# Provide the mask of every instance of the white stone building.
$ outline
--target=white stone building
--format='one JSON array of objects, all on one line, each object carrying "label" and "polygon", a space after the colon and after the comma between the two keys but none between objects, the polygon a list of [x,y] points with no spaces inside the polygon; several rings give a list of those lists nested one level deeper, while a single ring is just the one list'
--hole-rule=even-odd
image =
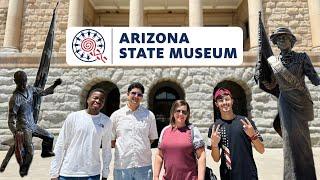
[{"label": "white stone building", "polygon": [[[109,115],[116,109],[125,105],[128,84],[134,81],[140,81],[146,88],[143,104],[152,110],[156,114],[159,130],[167,122],[170,105],[176,99],[185,99],[190,103],[192,115],[191,122],[198,126],[205,137],[209,126],[213,121],[214,111],[212,96],[215,88],[222,86],[231,88],[234,94],[235,102],[235,112],[245,115],[254,120],[265,140],[266,147],[281,147],[281,139],[272,128],[273,119],[277,112],[277,104],[276,99],[261,91],[255,83],[253,78],[255,62],[257,58],[258,35],[258,11],[262,12],[265,26],[268,34],[280,26],[289,27],[296,36],[298,41],[293,50],[308,52],[318,73],[320,70],[320,0],[179,0],[174,1],[164,0],[66,0],[61,2],[57,12],[56,38],[54,44],[54,52],[47,85],[51,83],[60,76],[64,81],[62,86],[58,87],[55,94],[44,98],[41,108],[41,118],[40,125],[57,135],[68,113],[81,109],[85,106],[85,99],[89,90],[95,87],[101,87],[107,91],[108,95],[104,112]],[[135,67],[71,67],[66,64],[66,28],[75,26],[127,26],[131,27],[144,26],[158,27],[229,26],[237,26],[243,28],[244,63],[237,67]],[[31,85],[34,81],[45,39],[56,2],[51,0],[0,0],[0,142],[12,136],[8,128],[7,121],[8,100],[15,87],[13,80],[14,72],[21,69],[27,72]],[[320,146],[320,98],[319,87],[315,87],[307,81],[314,103],[315,120],[310,123],[311,137],[314,146]],[[7,148],[0,145],[0,149]]]}]

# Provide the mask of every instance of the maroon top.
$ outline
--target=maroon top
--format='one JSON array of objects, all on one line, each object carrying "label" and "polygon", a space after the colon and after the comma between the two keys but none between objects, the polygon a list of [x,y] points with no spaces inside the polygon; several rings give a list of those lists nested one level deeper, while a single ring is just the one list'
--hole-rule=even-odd
[{"label": "maroon top", "polygon": [[197,180],[198,173],[197,170],[197,162],[195,158],[194,150],[192,142],[191,134],[191,130],[187,126],[179,129],[173,129],[170,125],[163,130],[163,135],[160,143],[159,144],[159,149],[161,149],[163,154],[165,174],[164,173],[163,179],[174,180],[188,179],[189,180]]}]

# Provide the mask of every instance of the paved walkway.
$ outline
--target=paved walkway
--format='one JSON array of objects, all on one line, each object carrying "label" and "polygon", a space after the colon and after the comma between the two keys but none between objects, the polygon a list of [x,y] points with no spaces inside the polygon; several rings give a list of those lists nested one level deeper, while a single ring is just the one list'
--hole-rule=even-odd
[{"label": "paved walkway", "polygon": [[[258,168],[259,178],[261,180],[281,180],[283,171],[283,158],[282,153],[283,155],[282,149],[266,149],[265,154],[261,155],[255,152],[254,155],[256,163]],[[40,151],[35,151],[35,154],[33,162],[30,168],[29,175],[23,178],[25,180],[47,180],[50,178],[48,173],[50,166],[51,158],[42,159],[40,156]],[[18,167],[15,158],[12,158],[8,165],[7,169],[4,173],[0,173],[0,180],[14,180],[21,179],[18,172]],[[318,178],[320,178],[320,147],[316,147],[318,148],[313,148],[313,152],[314,156],[317,175]],[[215,163],[210,156],[210,152],[207,150],[207,165],[213,169],[218,178],[219,176],[219,163]],[[6,151],[0,151],[0,160],[2,161],[5,155]],[[112,179],[112,171],[108,179]],[[111,164],[111,172],[113,167]]]}]

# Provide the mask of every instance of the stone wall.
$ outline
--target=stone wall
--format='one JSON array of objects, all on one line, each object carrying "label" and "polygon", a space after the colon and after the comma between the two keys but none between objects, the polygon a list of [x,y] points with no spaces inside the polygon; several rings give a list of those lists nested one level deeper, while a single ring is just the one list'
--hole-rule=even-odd
[{"label": "stone wall", "polygon": [[[103,81],[109,81],[115,83],[119,89],[120,93],[121,108],[126,102],[126,94],[128,84],[133,81],[139,81],[144,84],[146,89],[143,104],[147,107],[148,95],[151,89],[161,80],[170,80],[181,86],[185,93],[186,99],[190,104],[192,115],[191,122],[199,127],[205,139],[209,125],[212,123],[212,114],[213,110],[212,93],[215,86],[220,82],[224,80],[230,80],[239,84],[244,90],[248,101],[247,106],[249,112],[263,136],[267,147],[281,147],[281,140],[272,127],[272,121],[277,112],[277,104],[275,99],[269,95],[261,91],[255,84],[253,78],[254,67],[239,68],[218,68],[210,67],[188,68],[181,67],[171,68],[133,68],[129,67],[109,68],[53,68],[50,69],[48,85],[52,84],[56,78],[61,77],[63,80],[63,84],[57,88],[55,94],[45,97],[42,104],[40,116],[41,118],[40,125],[57,135],[68,113],[79,110],[80,108],[80,101],[87,96],[83,93],[86,92],[96,83]],[[12,80],[13,74],[18,69],[1,69],[0,74],[0,142],[10,137],[11,134],[7,127],[7,116],[8,100],[15,86]],[[314,102],[315,120],[310,123],[313,143],[316,147],[320,145],[320,100],[318,87],[311,86],[309,82],[308,83]],[[36,68],[23,69],[29,76],[29,82],[31,85],[34,80],[37,70]],[[35,138],[37,144],[39,144],[39,139]],[[0,149],[7,148],[0,145]],[[320,67],[316,70],[320,73]]]},{"label": "stone wall", "polygon": [[296,48],[297,50],[306,51],[310,50],[312,48],[311,35],[311,30],[310,26],[308,0],[290,0],[290,2],[286,0],[263,0],[264,18],[264,22],[266,29],[267,33],[270,34],[278,27],[282,26],[283,27],[289,27],[297,39]]},{"label": "stone wall", "polygon": [[[22,25],[20,42],[21,52],[29,52],[33,53],[42,51],[50,24],[53,10],[56,4],[56,1],[44,1],[28,0],[24,0],[24,9],[22,21]],[[65,52],[66,34],[67,25],[68,17],[68,7],[69,1],[61,1],[57,11],[56,28],[55,32],[56,32],[54,47],[54,52]]]},{"label": "stone wall", "polygon": [[8,8],[8,0],[0,0],[0,47],[4,46],[3,45],[5,31],[6,21],[7,14]]}]

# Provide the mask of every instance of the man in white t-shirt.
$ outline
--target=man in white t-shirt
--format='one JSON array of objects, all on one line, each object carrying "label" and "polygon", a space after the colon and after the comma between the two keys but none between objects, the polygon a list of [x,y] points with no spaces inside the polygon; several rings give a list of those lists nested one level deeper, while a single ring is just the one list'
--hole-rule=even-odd
[{"label": "man in white t-shirt", "polygon": [[[89,180],[100,180],[100,176],[102,175],[102,179],[107,179],[109,172],[109,166],[111,159],[111,122],[109,118],[100,112],[104,105],[105,99],[105,92],[101,89],[94,89],[89,94],[87,101],[88,108],[84,110],[79,111],[69,114],[62,127],[54,149],[55,156],[51,163],[50,175],[52,180],[67,180],[76,178]],[[102,158],[103,162],[102,171],[101,175],[100,146],[102,142]]]},{"label": "man in white t-shirt", "polygon": [[143,97],[144,89],[143,85],[137,82],[131,84],[128,89],[127,96],[128,100],[127,105],[114,112],[110,118],[112,121],[112,147],[115,147],[114,170],[114,180],[151,180],[153,176],[152,173],[152,162],[151,143],[158,138],[155,117],[153,113],[140,105]]}]

